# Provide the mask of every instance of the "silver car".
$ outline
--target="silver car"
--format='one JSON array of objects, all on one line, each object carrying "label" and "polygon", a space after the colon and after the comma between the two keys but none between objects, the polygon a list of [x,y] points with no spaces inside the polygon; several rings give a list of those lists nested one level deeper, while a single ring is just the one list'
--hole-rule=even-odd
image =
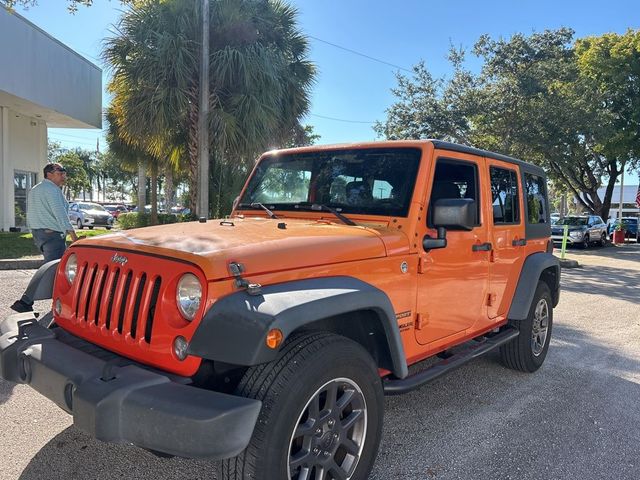
[{"label": "silver car", "polygon": [[574,245],[579,245],[586,249],[591,244],[597,243],[601,246],[605,245],[607,238],[607,227],[600,216],[593,215],[587,215],[583,216],[569,216],[562,218],[551,227],[552,233],[552,239],[555,244],[561,244],[563,239],[564,225],[568,226],[568,231],[567,244]]},{"label": "silver car", "polygon": [[69,213],[69,218],[72,224],[81,229],[85,226],[92,230],[96,226],[103,226],[108,230],[112,228],[114,220],[113,216],[102,206],[96,203],[84,202],[79,202],[70,204]]}]

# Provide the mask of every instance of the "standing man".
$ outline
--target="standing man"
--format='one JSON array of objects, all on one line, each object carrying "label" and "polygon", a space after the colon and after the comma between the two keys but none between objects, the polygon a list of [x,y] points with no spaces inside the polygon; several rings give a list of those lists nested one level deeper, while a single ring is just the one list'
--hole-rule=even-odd
[{"label": "standing man", "polygon": [[[44,180],[33,187],[28,194],[27,209],[27,225],[32,232],[34,241],[39,250],[43,253],[45,262],[47,262],[61,258],[66,248],[66,237],[68,233],[74,242],[78,238],[68,218],[68,203],[64,197],[61,188],[67,180],[67,171],[60,163],[49,163],[43,168]],[[25,293],[20,300],[15,301],[11,308],[16,312],[32,311],[33,300]]]}]

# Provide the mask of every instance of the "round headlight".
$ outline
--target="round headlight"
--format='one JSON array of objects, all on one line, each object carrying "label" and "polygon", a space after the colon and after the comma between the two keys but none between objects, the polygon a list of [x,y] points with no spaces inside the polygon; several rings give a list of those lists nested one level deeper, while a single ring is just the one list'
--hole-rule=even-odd
[{"label": "round headlight", "polygon": [[77,257],[75,253],[70,255],[67,259],[65,267],[65,275],[69,283],[72,284],[76,276],[77,270]]},{"label": "round headlight", "polygon": [[190,321],[193,319],[200,306],[202,295],[202,287],[198,278],[194,275],[190,273],[186,273],[180,280],[177,287],[177,304],[180,312],[184,318]]}]

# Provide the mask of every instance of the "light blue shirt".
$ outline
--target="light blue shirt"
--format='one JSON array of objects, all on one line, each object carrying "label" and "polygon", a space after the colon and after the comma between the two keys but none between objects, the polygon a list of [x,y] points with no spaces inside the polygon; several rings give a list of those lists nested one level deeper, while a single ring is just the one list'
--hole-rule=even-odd
[{"label": "light blue shirt", "polygon": [[29,229],[47,229],[63,233],[74,230],[68,218],[69,205],[64,197],[61,188],[49,179],[45,179],[36,185],[29,191],[27,203],[27,225]]}]

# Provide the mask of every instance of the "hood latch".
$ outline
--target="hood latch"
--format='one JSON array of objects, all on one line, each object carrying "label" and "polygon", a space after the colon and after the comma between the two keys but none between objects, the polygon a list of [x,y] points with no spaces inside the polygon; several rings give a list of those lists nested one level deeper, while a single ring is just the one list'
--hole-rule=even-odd
[{"label": "hood latch", "polygon": [[242,277],[242,273],[244,273],[245,269],[244,265],[238,262],[230,262],[228,266],[229,271],[231,275],[235,277],[235,284],[238,289],[245,289],[249,295],[261,295],[261,284],[257,283],[250,283]]}]

